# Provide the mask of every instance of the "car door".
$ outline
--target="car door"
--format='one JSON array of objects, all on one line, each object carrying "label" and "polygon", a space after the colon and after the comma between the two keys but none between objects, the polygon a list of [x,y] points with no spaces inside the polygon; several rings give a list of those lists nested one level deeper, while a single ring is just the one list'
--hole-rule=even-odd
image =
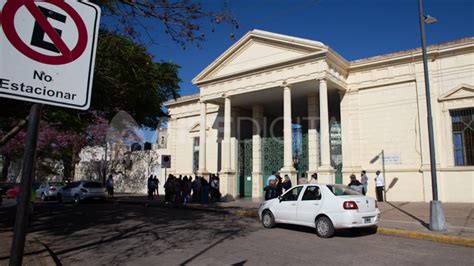
[{"label": "car door", "polygon": [[302,197],[298,202],[297,207],[297,213],[298,223],[303,225],[312,226],[316,223],[314,219],[319,212],[322,206],[322,199],[321,190],[319,186],[315,185],[308,185],[305,190]]},{"label": "car door", "polygon": [[302,186],[298,186],[291,189],[281,196],[278,203],[274,206],[274,215],[276,220],[280,222],[289,223],[297,223],[296,211],[297,207],[297,201],[300,193],[303,187]]}]

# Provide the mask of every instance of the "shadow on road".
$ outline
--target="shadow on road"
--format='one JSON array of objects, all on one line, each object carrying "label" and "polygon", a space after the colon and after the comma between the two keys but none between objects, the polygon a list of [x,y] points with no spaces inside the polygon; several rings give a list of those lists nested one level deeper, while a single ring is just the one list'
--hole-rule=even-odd
[{"label": "shadow on road", "polygon": [[[53,202],[47,203],[38,203],[36,207],[32,225],[29,229],[29,234],[33,235],[49,253],[56,263],[86,263],[88,254],[92,254],[96,258],[101,258],[101,261],[94,261],[94,264],[120,264],[140,257],[157,256],[171,250],[186,250],[182,257],[189,257],[183,264],[189,263],[216,245],[224,241],[245,235],[255,229],[246,228],[245,223],[239,223],[239,218],[223,213],[196,211],[184,209],[164,208],[155,208],[136,205],[120,205],[112,203],[100,204],[89,203],[77,206],[70,204],[60,204]],[[14,221],[15,208],[2,208],[0,212],[0,230],[4,232],[10,231]],[[8,252],[2,251],[0,255],[1,259],[8,259]],[[196,246],[205,246],[210,245],[200,251]]]},{"label": "shadow on road", "polygon": [[[370,235],[375,233],[370,231],[363,228],[353,228],[351,229],[342,229],[336,230],[334,237],[349,238],[360,237]],[[312,234],[315,236],[317,236],[314,228],[304,226],[285,224],[277,224],[277,228],[292,230],[305,233]]]}]

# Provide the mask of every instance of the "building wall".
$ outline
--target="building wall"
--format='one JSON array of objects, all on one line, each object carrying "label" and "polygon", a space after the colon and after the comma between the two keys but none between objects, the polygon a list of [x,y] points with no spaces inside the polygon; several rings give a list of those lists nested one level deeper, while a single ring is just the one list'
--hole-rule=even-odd
[{"label": "building wall", "polygon": [[[401,201],[428,201],[432,200],[427,123],[425,89],[422,60],[419,56],[412,60],[404,63],[389,62],[381,66],[362,68],[350,72],[348,79],[348,90],[341,103],[343,136],[344,181],[348,183],[350,173],[359,174],[362,169],[368,170],[370,186],[374,187],[374,171],[382,168],[381,159],[370,162],[374,157],[383,150],[387,158],[386,167],[386,186],[395,181],[393,187],[388,190],[387,199]],[[438,51],[438,55],[431,55],[429,62],[431,94],[438,174],[438,190],[440,201],[474,202],[473,184],[474,180],[474,167],[455,167],[454,162],[450,110],[465,107],[474,107],[473,97],[460,100],[439,101],[440,97],[462,84],[474,85],[474,51]],[[373,189],[369,189],[370,194],[374,195]]]}]

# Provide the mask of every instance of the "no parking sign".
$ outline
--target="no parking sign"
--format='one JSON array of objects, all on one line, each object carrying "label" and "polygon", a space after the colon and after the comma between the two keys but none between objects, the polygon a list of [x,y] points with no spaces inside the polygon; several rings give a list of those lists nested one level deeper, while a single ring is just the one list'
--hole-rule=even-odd
[{"label": "no parking sign", "polygon": [[4,97],[65,107],[84,110],[89,108],[99,25],[100,7],[86,1],[43,0],[39,1],[31,0],[0,0],[0,19],[1,23],[0,40],[0,97]]}]

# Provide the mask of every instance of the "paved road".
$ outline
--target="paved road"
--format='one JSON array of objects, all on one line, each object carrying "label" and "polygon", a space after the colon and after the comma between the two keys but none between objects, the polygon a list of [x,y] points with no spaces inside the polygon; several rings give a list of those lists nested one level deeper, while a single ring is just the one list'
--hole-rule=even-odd
[{"label": "paved road", "polygon": [[[377,235],[369,235],[356,231],[341,231],[333,239],[319,239],[310,228],[291,226],[282,226],[272,229],[264,229],[256,219],[238,217],[224,213],[146,207],[137,205],[99,204],[87,204],[76,207],[66,204],[48,203],[37,206],[31,235],[40,241],[49,251],[55,259],[65,265],[91,265],[112,264],[135,265],[153,264],[158,265],[282,265],[286,264],[303,265],[327,264],[334,265],[472,265],[474,261],[474,249],[470,248],[425,241]],[[12,222],[12,208],[0,209],[0,234],[5,234]],[[0,265],[6,264],[5,257],[9,250],[0,250]]]}]

